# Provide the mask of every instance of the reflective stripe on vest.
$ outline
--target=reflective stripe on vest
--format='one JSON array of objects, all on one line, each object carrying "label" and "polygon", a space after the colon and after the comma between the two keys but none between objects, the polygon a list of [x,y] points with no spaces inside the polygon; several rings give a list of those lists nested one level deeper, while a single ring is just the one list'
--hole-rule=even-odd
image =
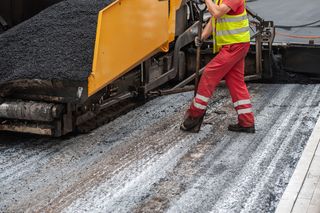
[{"label": "reflective stripe on vest", "polygon": [[246,32],[249,30],[249,27],[243,27],[245,28],[241,28],[232,30],[224,30],[218,31],[216,32],[216,36],[223,36],[232,35],[236,35],[241,33]]},{"label": "reflective stripe on vest", "polygon": [[[248,19],[246,9],[242,14],[238,15],[230,15],[226,14],[219,18],[218,19],[212,18],[213,29],[213,37],[214,45],[213,52],[216,53],[220,50],[223,45],[227,45],[239,43],[243,43],[250,42],[250,36],[249,21]],[[222,0],[216,0],[216,4],[219,5],[224,1]]]},{"label": "reflective stripe on vest", "polygon": [[239,17],[225,18],[223,18],[217,19],[217,23],[233,22],[239,22],[247,19],[247,16],[241,16]]}]

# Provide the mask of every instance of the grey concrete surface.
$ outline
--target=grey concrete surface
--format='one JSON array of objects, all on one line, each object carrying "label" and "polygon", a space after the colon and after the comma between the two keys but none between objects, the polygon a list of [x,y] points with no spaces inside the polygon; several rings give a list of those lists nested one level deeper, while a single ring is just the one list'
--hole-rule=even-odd
[{"label": "grey concrete surface", "polygon": [[257,133],[252,135],[228,132],[227,125],[236,121],[236,115],[232,107],[228,92],[225,88],[219,88],[205,118],[205,122],[199,134],[190,134],[179,131],[179,125],[185,111],[192,97],[192,93],[179,94],[155,99],[87,135],[71,136],[59,139],[55,139],[7,134],[0,134],[0,212],[180,212],[273,212],[291,176],[320,113],[320,85],[270,85],[252,84],[248,87],[252,95],[256,119]]}]

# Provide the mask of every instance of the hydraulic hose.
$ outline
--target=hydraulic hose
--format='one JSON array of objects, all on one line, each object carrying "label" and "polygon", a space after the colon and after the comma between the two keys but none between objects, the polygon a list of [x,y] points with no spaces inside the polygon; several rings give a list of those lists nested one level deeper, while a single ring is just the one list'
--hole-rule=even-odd
[{"label": "hydraulic hose", "polygon": [[284,33],[276,32],[277,35],[279,35],[291,38],[307,39],[320,39],[320,36],[312,35],[308,36],[310,35],[296,35]]},{"label": "hydraulic hose", "polygon": [[311,27],[320,27],[320,25],[313,25],[319,23],[320,23],[320,20],[316,20],[318,21],[315,21],[308,23],[300,25],[277,25],[274,27],[279,28],[287,29],[296,28]]}]

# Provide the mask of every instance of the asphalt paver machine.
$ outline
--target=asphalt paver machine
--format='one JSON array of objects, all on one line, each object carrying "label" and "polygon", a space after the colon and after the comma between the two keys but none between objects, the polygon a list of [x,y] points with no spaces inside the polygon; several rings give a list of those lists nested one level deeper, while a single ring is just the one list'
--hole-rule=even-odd
[{"label": "asphalt paver machine", "polygon": [[[45,62],[36,64],[37,68],[42,66],[41,74],[33,72],[33,66],[25,66],[19,70],[20,61],[13,63],[10,52],[10,44],[17,42],[13,36],[8,36],[13,29],[17,34],[26,22],[30,27],[38,15],[14,27],[14,15],[10,16],[7,10],[1,14],[0,22],[2,26],[2,32],[0,36],[0,45],[7,50],[0,53],[0,64],[5,62],[9,64],[6,69],[0,69],[3,78],[0,82],[0,131],[6,131],[39,134],[58,137],[75,131],[87,132],[157,95],[162,95],[193,90],[197,67],[196,58],[197,50],[193,42],[195,37],[198,33],[200,16],[206,22],[210,17],[209,13],[201,10],[201,2],[188,0],[114,0],[95,14],[96,22],[88,22],[94,25],[94,34],[92,54],[89,58],[91,67],[82,74],[69,75],[65,79],[53,71],[54,67],[48,67]],[[300,81],[296,76],[305,76],[316,81],[320,80],[320,46],[310,39],[309,43],[305,44],[295,43],[275,43],[276,31],[274,21],[266,21],[248,8],[252,37],[251,46],[246,65],[246,79],[253,81],[286,81],[290,78]],[[75,1],[68,0],[59,2],[49,1],[46,6],[56,3],[40,13],[41,17],[51,17],[47,19],[37,19],[49,28],[67,22],[71,25],[81,21],[86,17],[76,16],[73,20],[54,17],[50,11],[52,7],[59,11],[59,6],[76,4]],[[214,56],[212,52],[212,41],[207,40],[201,48],[199,65],[203,67]],[[43,46],[43,50],[50,51],[56,51],[63,47],[55,45],[54,39]],[[82,60],[75,57],[65,58],[63,62],[69,66]],[[41,50],[35,53],[26,48],[19,52],[26,51],[35,59]],[[81,1],[81,4],[94,4],[95,1]],[[5,1],[1,1],[0,8],[4,8]],[[39,4],[35,4],[37,9],[41,11]],[[31,11],[26,17],[35,14]],[[58,38],[60,34],[52,36]],[[11,4],[11,9],[16,10]],[[78,11],[76,6],[73,10]],[[25,38],[31,35],[26,34]]]}]

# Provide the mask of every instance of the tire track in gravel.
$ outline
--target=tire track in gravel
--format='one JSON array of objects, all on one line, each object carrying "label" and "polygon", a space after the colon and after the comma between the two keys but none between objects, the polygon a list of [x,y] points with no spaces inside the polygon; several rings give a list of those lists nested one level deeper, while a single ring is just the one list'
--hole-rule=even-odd
[{"label": "tire track in gravel", "polygon": [[[134,190],[127,190],[125,186],[116,187],[116,184],[111,184],[108,182],[103,186],[99,187],[104,189],[108,189],[108,193],[97,193],[98,189],[94,189],[91,195],[85,197],[77,201],[75,205],[68,210],[72,211],[76,209],[80,209],[84,210],[89,209],[94,211],[105,212],[105,211],[110,212],[116,211],[124,212],[129,211],[131,207],[137,205],[143,197],[143,193],[146,193],[148,196],[148,189],[147,192],[145,188],[150,189],[150,182],[146,181],[144,182],[139,182],[130,187],[137,187],[145,189],[141,195],[137,192],[137,188]],[[169,132],[165,128],[165,132],[160,134],[166,140],[171,144],[179,143],[179,139],[180,135],[184,133],[174,131],[174,134],[168,135]],[[134,179],[126,177],[125,179],[120,178],[116,178],[119,183],[130,183],[134,180],[136,180],[136,173],[133,175]],[[118,197],[112,193],[116,191],[124,191]],[[152,164],[151,168],[159,168],[159,166]],[[198,137],[192,136],[194,141],[198,141]],[[102,197],[99,199],[93,196],[98,194]],[[118,202],[113,201],[115,196],[117,198]],[[115,204],[121,201],[121,206]],[[159,135],[156,135],[155,139],[159,139]],[[162,149],[165,154],[168,150]],[[133,171],[135,169],[129,169],[129,171]],[[98,209],[94,209],[96,204]],[[158,183],[155,180],[153,184]],[[176,117],[174,122],[178,122],[177,121]],[[149,175],[149,179],[153,179]],[[130,193],[134,192],[134,196]],[[163,163],[163,160],[158,163]],[[128,172],[124,171],[125,175]],[[133,196],[136,200],[132,199]],[[166,172],[169,169],[165,169]],[[226,99],[223,100],[226,102]],[[121,188],[123,187],[126,189]]]},{"label": "tire track in gravel", "polygon": [[[286,154],[285,152],[293,153],[297,150],[301,144],[301,140],[307,142],[312,131],[310,128],[304,132],[307,134],[299,135],[300,129],[300,127],[304,125],[308,125],[309,119],[313,119],[313,122],[316,122],[319,116],[320,108],[319,99],[316,94],[319,94],[320,86],[315,86],[310,95],[310,98],[308,98],[303,107],[298,109],[296,113],[302,115],[296,120],[289,120],[292,126],[289,133],[284,139],[275,156],[272,160],[266,171],[262,177],[260,181],[255,187],[250,195],[246,200],[244,208],[242,212],[251,212],[256,211],[258,204],[260,209],[265,209],[269,206],[268,211],[275,211],[276,204],[279,202],[280,196],[276,199],[271,201],[268,206],[259,203],[259,200],[267,200],[266,196],[270,195],[273,191],[277,191],[274,187],[270,186],[270,180],[273,179],[273,180],[278,179],[279,181],[279,176],[281,177],[281,182],[285,182],[287,184],[283,185],[281,190],[287,185],[294,170],[295,166],[289,164],[286,169],[290,171],[286,174],[278,174],[276,170],[282,162],[289,162],[292,160],[292,156]],[[305,144],[304,142],[300,148],[300,153],[302,153]],[[315,105],[312,105],[315,101],[319,102]],[[280,191],[279,194],[282,194],[283,191]],[[310,110],[312,106],[313,110]]]},{"label": "tire track in gravel", "polygon": [[[108,181],[92,191],[83,198],[78,200],[75,204],[70,206],[66,212],[72,212],[76,209],[84,210],[89,209],[93,211],[104,212],[127,212],[145,196],[147,196],[151,187],[162,178],[166,176],[167,172],[174,168],[178,159],[186,153],[193,145],[206,136],[208,129],[205,129],[203,133],[199,134],[197,138],[191,137],[182,137],[178,134],[176,138],[168,138],[160,140],[159,142],[165,142],[169,144],[162,150],[164,154],[158,155],[146,162],[139,162],[140,165],[132,165],[121,172],[119,176],[115,176],[111,182]],[[179,131],[175,126],[173,132]],[[99,192],[97,197],[95,192]],[[103,192],[107,189],[106,193]],[[161,135],[157,135],[158,138]]]},{"label": "tire track in gravel", "polygon": [[[157,211],[155,212],[164,211],[172,200],[177,200],[186,189],[196,181],[196,179],[200,177],[203,169],[199,164],[208,153],[209,150],[216,149],[216,153],[220,153],[230,145],[226,143],[216,146],[226,133],[227,124],[236,117],[231,101],[222,101],[222,104],[211,103],[206,117],[205,122],[214,126],[213,130],[209,136],[210,140],[204,140],[197,144],[187,155],[180,159],[177,167],[171,172],[169,176],[157,184],[157,185],[153,190],[154,194],[143,201],[135,210],[137,212],[148,212]],[[254,108],[259,111],[262,106],[275,94],[279,91],[281,85],[275,85],[269,89],[260,85],[256,85],[252,86],[248,86],[254,99]],[[222,115],[218,115],[213,112],[219,110],[226,110],[228,114]]]},{"label": "tire track in gravel", "polygon": [[[135,208],[134,212],[161,212],[168,208],[170,202],[175,199],[178,199],[183,192],[200,176],[202,168],[198,165],[206,154],[210,150],[214,147],[217,148],[216,145],[226,133],[227,124],[236,116],[230,100],[229,101],[228,91],[222,96],[227,96],[227,100],[216,99],[210,104],[210,108],[208,109],[206,118],[204,123],[213,126],[208,136],[211,140],[201,140],[194,148],[190,150],[188,154],[181,158],[176,168],[165,178],[155,185],[155,186],[152,190],[152,195],[144,199],[139,206]],[[269,89],[258,84],[249,87],[251,94],[255,100],[254,108],[259,110],[266,101],[276,93],[278,92],[280,85],[274,86]],[[217,152],[218,153],[225,149],[228,144],[226,144],[219,146]],[[215,113],[215,112],[225,111],[228,114]]]},{"label": "tire track in gravel", "polygon": [[[121,167],[125,169],[120,174],[111,178],[107,183],[107,187],[101,187],[104,188],[110,188],[113,190],[109,190],[108,195],[103,195],[103,199],[107,201],[107,197],[112,197],[110,191],[118,191],[117,185],[123,182],[125,183],[129,181],[137,175],[136,173],[130,174],[138,169],[139,173],[141,168],[143,169],[152,162],[157,161],[164,154],[174,146],[178,143],[177,138],[181,137],[184,139],[184,134],[178,130],[177,120],[180,121],[182,117],[179,112],[179,115],[175,114],[166,118],[157,126],[152,126],[145,132],[148,132],[146,136],[144,135],[140,135],[135,142],[132,142],[132,137],[130,143],[140,143],[145,144],[152,143],[154,147],[153,148],[153,153],[148,153],[146,157],[139,153],[140,159],[134,159],[139,165],[133,162],[129,162],[133,164],[126,167]],[[55,210],[56,209],[62,210],[68,204],[63,204],[63,206],[55,206]],[[177,136],[171,139],[168,137],[164,137],[171,133],[169,132],[175,132],[170,134]],[[90,201],[90,198],[82,198],[79,200],[86,200],[87,204],[94,201]],[[108,211],[113,208],[110,201],[108,203]],[[83,208],[78,204],[74,204],[78,207],[74,209],[79,209]],[[78,197],[81,192],[77,192],[74,197]],[[57,200],[53,203],[59,203]],[[96,201],[93,203],[97,203],[100,201]],[[96,192],[91,193],[96,195]],[[69,199],[70,202],[74,199]],[[83,206],[83,202],[77,201],[80,202]],[[107,173],[109,177],[111,175]],[[113,183],[114,180],[117,183]],[[91,199],[96,199],[95,197]],[[160,150],[160,153],[157,151]],[[92,190],[96,191],[97,189]],[[90,186],[93,184],[89,184]],[[90,197],[94,197],[93,195]],[[126,175],[131,174],[128,176]]]},{"label": "tire track in gravel", "polygon": [[[96,188],[96,185],[100,185],[103,181],[107,179],[110,183],[112,190],[109,191],[117,190],[118,185],[123,181],[124,183],[129,178],[128,175],[133,175],[129,172],[130,170],[133,174],[138,167],[137,163],[142,165],[139,169],[143,169],[143,168],[148,162],[153,160],[158,154],[156,149],[160,149],[166,151],[162,146],[164,145],[160,139],[159,135],[156,134],[150,138],[153,144],[145,144],[141,143],[141,139],[136,139],[133,141],[124,141],[131,144],[130,145],[127,150],[122,150],[126,153],[121,152],[121,150],[116,150],[116,153],[108,153],[115,156],[107,161],[103,160],[103,165],[108,165],[114,161],[117,161],[118,163],[112,165],[102,171],[95,169],[91,175],[88,175],[88,180],[82,180],[73,187],[74,190],[71,190],[65,193],[51,203],[55,210],[59,209],[60,210],[67,206],[76,199],[82,196],[82,195],[93,187]],[[114,183],[115,179],[119,179],[120,178],[123,180]],[[149,137],[146,135],[141,135],[141,137]],[[134,146],[134,150],[130,148]],[[69,196],[64,196],[66,193]],[[166,136],[165,134],[161,136]]]},{"label": "tire track in gravel", "polygon": [[[316,96],[303,95],[305,96],[296,96],[297,103],[293,103],[291,107],[285,112],[281,114],[275,124],[271,128],[266,136],[262,139],[261,144],[263,148],[257,146],[257,151],[250,157],[249,162],[246,163],[242,173],[237,176],[237,180],[232,183],[233,188],[225,193],[223,195],[215,205],[214,212],[223,210],[227,211],[234,210],[240,210],[243,204],[247,203],[248,196],[258,191],[256,185],[260,183],[258,177],[263,179],[265,177],[265,173],[276,172],[275,170],[280,168],[278,167],[274,168],[271,164],[274,162],[279,163],[279,159],[285,157],[285,152],[292,143],[292,140],[301,124],[302,117],[295,116],[300,113],[299,107],[306,102],[311,102]],[[313,94],[319,90],[319,86],[313,89]],[[255,201],[255,211],[257,211],[257,205],[258,201]],[[239,194],[239,188],[245,189]],[[243,212],[248,212],[245,208]],[[260,210],[266,210],[264,207]],[[288,129],[288,132],[283,130]],[[304,139],[307,140],[308,136]],[[253,167],[255,171],[253,173]],[[237,205],[233,204],[237,202]]]},{"label": "tire track in gravel", "polygon": [[[20,199],[19,199],[21,203],[15,206],[28,206],[31,200],[39,200],[36,205],[44,207],[52,198],[52,195],[46,199],[41,198],[41,194],[48,194],[49,191],[58,191],[58,194],[72,187],[73,181],[76,182],[86,178],[100,169],[103,170],[103,165],[97,166],[97,162],[102,161],[101,158],[105,158],[106,154],[100,153],[101,149],[107,154],[110,150],[113,152],[121,151],[121,153],[125,153],[130,156],[134,150],[125,149],[128,145],[124,144],[130,142],[120,139],[127,137],[136,137],[138,142],[146,127],[161,119],[161,111],[167,110],[163,114],[168,114],[173,113],[176,109],[180,107],[180,103],[170,109],[163,103],[173,102],[173,100],[185,103],[185,99],[190,99],[186,96],[180,96],[177,98],[171,97],[167,97],[160,101],[161,105],[157,106],[152,105],[152,103],[147,103],[147,107],[150,112],[147,116],[147,118],[150,122],[146,124],[145,120],[137,118],[138,116],[142,117],[145,116],[145,110],[142,108],[125,116],[127,117],[118,119],[118,121],[104,127],[89,136],[80,136],[76,139],[71,139],[66,141],[69,145],[57,151],[49,162],[41,163],[42,165],[38,167],[39,163],[29,159],[31,165],[35,164],[34,168],[23,168],[26,173],[14,174],[11,179],[7,179],[7,184],[1,183],[4,184],[3,191],[14,191],[21,190],[21,185],[31,179],[36,188],[37,193],[31,193],[27,187],[21,194],[34,194],[34,198],[32,195],[30,200],[24,200],[22,195]],[[70,149],[75,152],[81,152],[77,150],[90,149],[85,153],[81,153],[72,163],[68,162],[74,153],[67,153]],[[136,120],[132,127],[133,133],[127,130],[126,131],[127,121],[130,122],[132,120]],[[18,181],[16,187],[8,185],[10,183],[10,182]],[[89,143],[86,142],[90,136],[93,136],[93,142]],[[57,171],[62,170],[63,172],[57,176]],[[20,174],[23,174],[23,181],[19,180],[21,178]],[[122,158],[118,157],[120,163],[123,159],[123,155]],[[41,170],[33,175],[31,174],[38,170]],[[95,136],[96,133],[101,134],[100,136]],[[15,194],[10,199],[15,199]],[[117,147],[119,147],[123,150],[117,150]],[[5,201],[11,201],[8,197]],[[109,161],[114,160],[109,157]],[[56,176],[55,180],[51,176]],[[78,178],[73,176],[81,176]],[[39,179],[39,183],[37,183],[37,179]],[[90,146],[85,145],[90,143]],[[32,177],[30,178],[27,173]],[[48,173],[45,175],[42,173]],[[64,190],[58,188],[64,188]],[[117,141],[113,143],[112,141]],[[67,184],[64,183],[65,180]]]}]

